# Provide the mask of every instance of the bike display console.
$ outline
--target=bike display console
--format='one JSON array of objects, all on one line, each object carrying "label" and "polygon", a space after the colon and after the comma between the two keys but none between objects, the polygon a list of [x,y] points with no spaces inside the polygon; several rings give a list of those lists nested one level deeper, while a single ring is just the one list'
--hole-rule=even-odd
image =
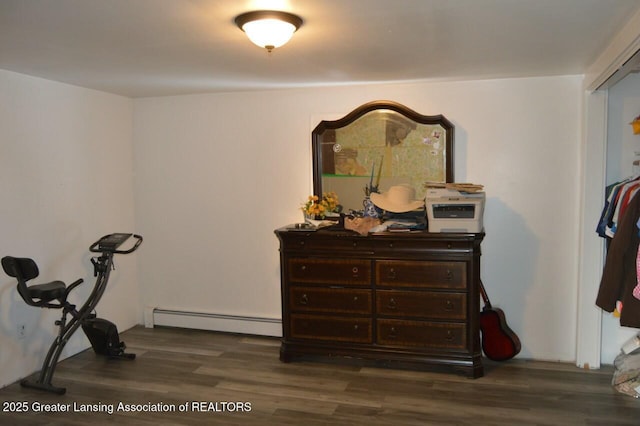
[{"label": "bike display console", "polygon": [[[129,233],[113,233],[104,236],[90,246],[90,252],[104,252],[122,254],[127,254],[135,251],[142,242],[142,238],[140,235]],[[132,236],[137,240],[135,244],[131,249],[125,250],[119,250],[119,247]]]}]

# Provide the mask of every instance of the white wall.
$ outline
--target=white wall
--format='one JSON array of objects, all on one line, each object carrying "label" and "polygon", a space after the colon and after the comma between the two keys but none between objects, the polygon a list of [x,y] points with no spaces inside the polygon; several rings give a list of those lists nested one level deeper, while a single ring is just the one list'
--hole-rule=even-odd
[{"label": "white wall", "polygon": [[[133,231],[132,122],[132,103],[130,99],[0,70],[0,256],[10,255],[34,258],[40,267],[40,277],[33,281],[39,283],[60,279],[68,283],[83,277],[86,282],[75,290],[70,300],[75,303],[83,303],[95,282],[87,247],[104,233]],[[59,317],[60,311],[34,308],[26,305],[17,293],[14,280],[0,271],[0,387],[38,370],[55,333],[54,321]],[[100,316],[109,318],[123,330],[141,322],[136,262],[133,255],[116,259],[116,267],[108,288],[98,308]],[[68,344],[63,356],[88,347],[88,341],[79,331]],[[26,326],[26,336],[18,339],[17,326],[20,322]]]},{"label": "white wall", "polygon": [[610,89],[608,96],[607,169],[606,182],[610,184],[639,172],[640,170],[633,168],[632,164],[634,160],[640,160],[640,136],[633,134],[632,127],[629,123],[640,114],[640,74],[630,74]]},{"label": "white wall", "polygon": [[524,343],[520,357],[566,361],[575,360],[577,293],[578,197],[582,80],[579,76],[361,86],[215,94],[139,99],[134,101],[135,204],[137,229],[145,235],[145,249],[139,253],[143,306],[222,314],[280,318],[278,246],[273,229],[302,219],[298,208],[312,190],[310,132],[320,117],[335,118],[370,100],[386,99],[397,101],[423,114],[443,114],[456,125],[455,180],[485,184],[488,198],[485,215],[486,238],[483,247],[483,279],[494,305],[505,309],[509,323]]},{"label": "white wall", "polygon": [[[99,307],[100,315],[115,321],[122,330],[142,321],[141,307],[150,306],[233,315],[280,318],[278,246],[273,229],[302,219],[298,208],[312,190],[310,131],[321,117],[333,118],[376,98],[398,101],[423,114],[443,114],[456,125],[455,180],[485,184],[488,197],[485,219],[487,236],[483,245],[483,277],[494,305],[505,309],[510,324],[523,340],[522,358],[573,360],[575,355],[577,208],[581,80],[578,76],[458,82],[363,86],[201,95],[132,100],[0,70],[0,187],[2,196],[0,253],[35,257],[41,267],[41,278],[71,281],[82,276],[86,282],[77,292],[75,302],[83,302],[93,282],[87,247],[98,237],[109,232],[135,230],[146,237],[142,249],[134,255],[118,258],[109,288]],[[18,296],[12,279],[0,276],[0,387],[37,370],[55,331],[53,323],[59,313],[27,307]],[[86,339],[77,333],[65,354],[88,347]],[[17,323],[27,324],[25,339],[17,338]],[[136,268],[140,278],[140,294],[137,287]]]},{"label": "white wall", "polygon": [[[608,95],[607,151],[607,166],[606,181],[607,185],[628,177],[640,173],[639,169],[633,167],[633,161],[640,159],[640,135],[634,135],[629,123],[640,114],[640,74],[630,74],[610,89]],[[602,357],[604,363],[612,363],[616,355],[620,354],[620,348],[625,341],[638,333],[638,329],[619,326],[619,319],[608,313],[604,312],[602,323]]]}]

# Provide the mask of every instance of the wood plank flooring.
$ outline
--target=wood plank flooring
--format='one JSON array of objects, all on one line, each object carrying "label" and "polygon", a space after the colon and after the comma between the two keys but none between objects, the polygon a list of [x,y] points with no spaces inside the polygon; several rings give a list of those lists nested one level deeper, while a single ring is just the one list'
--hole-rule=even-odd
[{"label": "wood plank flooring", "polygon": [[[88,350],[59,363],[53,381],[55,385],[67,387],[67,394],[60,396],[21,387],[17,382],[0,390],[1,403],[0,424],[23,425],[73,425],[102,424],[151,425],[395,425],[640,425],[640,400],[617,393],[611,386],[612,368],[586,371],[567,364],[513,360],[505,363],[485,362],[485,376],[475,380],[450,374],[362,367],[334,363],[298,362],[287,364],[279,362],[279,339],[184,329],[136,327],[120,335],[130,351],[138,354],[134,361],[105,359]],[[21,402],[28,407],[28,413],[5,412],[10,402]],[[33,412],[39,406],[45,408],[69,407],[70,412]]]}]

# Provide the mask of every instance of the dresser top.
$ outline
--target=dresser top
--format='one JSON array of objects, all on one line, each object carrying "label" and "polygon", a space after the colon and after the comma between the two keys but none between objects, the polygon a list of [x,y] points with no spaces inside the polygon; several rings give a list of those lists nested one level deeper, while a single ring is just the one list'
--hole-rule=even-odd
[{"label": "dresser top", "polygon": [[343,238],[378,239],[423,239],[431,241],[482,241],[485,235],[485,232],[477,233],[435,233],[421,230],[403,231],[389,231],[374,233],[363,236],[353,231],[333,228],[329,229],[300,229],[295,227],[295,225],[290,225],[274,230],[279,237],[295,236],[299,237],[324,238],[334,238],[338,239]]}]

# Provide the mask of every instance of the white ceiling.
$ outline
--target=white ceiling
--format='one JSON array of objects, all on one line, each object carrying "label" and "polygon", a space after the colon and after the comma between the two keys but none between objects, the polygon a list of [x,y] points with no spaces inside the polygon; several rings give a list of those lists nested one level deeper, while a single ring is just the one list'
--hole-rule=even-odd
[{"label": "white ceiling", "polygon": [[[39,77],[133,97],[371,82],[411,81],[430,79],[474,79],[574,74],[582,74],[609,43],[620,28],[640,7],[639,0],[251,0],[0,0],[0,68]],[[303,25],[288,44],[270,54],[253,45],[232,21],[237,14],[255,9],[279,9],[296,13],[304,19]]]}]

